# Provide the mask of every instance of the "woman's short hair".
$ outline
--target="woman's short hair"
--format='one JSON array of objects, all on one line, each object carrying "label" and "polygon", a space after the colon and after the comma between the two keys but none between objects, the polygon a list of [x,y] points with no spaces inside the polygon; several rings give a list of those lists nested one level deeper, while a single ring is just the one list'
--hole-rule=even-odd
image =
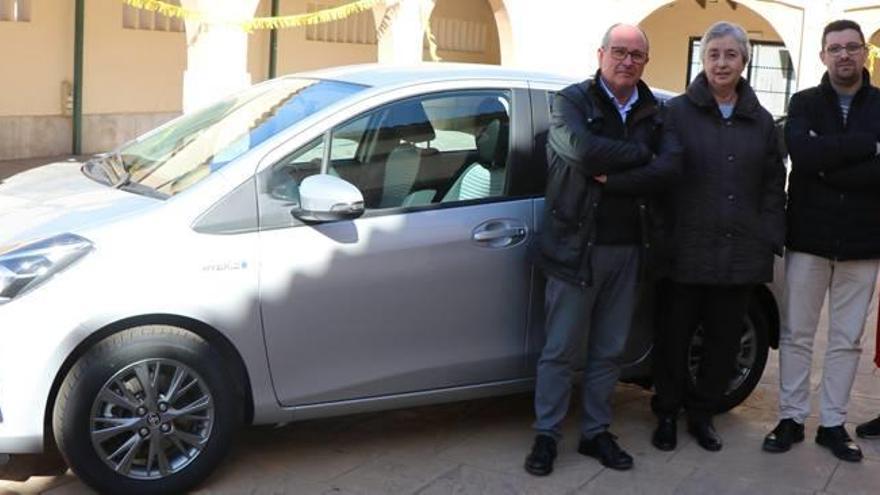
[{"label": "woman's short hair", "polygon": [[719,21],[709,27],[702,37],[700,44],[701,50],[705,51],[708,44],[712,40],[729,36],[733,37],[737,43],[741,54],[743,58],[744,64],[748,64],[750,58],[751,46],[747,35],[744,29],[739,25],[725,21]]}]

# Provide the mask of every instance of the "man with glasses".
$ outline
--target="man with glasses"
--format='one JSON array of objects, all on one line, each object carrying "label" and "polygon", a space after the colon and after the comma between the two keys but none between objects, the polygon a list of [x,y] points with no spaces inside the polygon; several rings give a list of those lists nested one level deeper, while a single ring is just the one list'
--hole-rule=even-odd
[{"label": "man with glasses", "polygon": [[804,439],[804,423],[810,412],[810,377],[814,339],[823,302],[828,297],[829,328],[820,391],[820,425],[814,440],[842,460],[856,462],[862,460],[862,452],[844,428],[848,401],[861,352],[860,343],[880,263],[880,165],[880,90],[872,86],[865,65],[867,54],[864,36],[858,24],[848,20],[838,20],[827,25],[823,31],[821,59],[827,70],[819,86],[799,92],[791,98],[786,128],[786,139],[792,165],[789,182],[786,266],[780,346],[780,422],[764,440],[763,449],[769,452],[785,452]]},{"label": "man with glasses", "polygon": [[[605,34],[598,52],[599,70],[594,78],[565,88],[554,97],[548,141],[548,173],[544,217],[537,262],[547,276],[545,299],[545,344],[538,362],[535,398],[535,442],[525,462],[525,471],[538,476],[549,474],[553,468],[562,422],[568,410],[571,388],[572,366],[584,367],[582,389],[582,415],[578,453],[598,459],[604,466],[620,470],[632,468],[633,458],[621,448],[608,430],[611,420],[611,396],[620,373],[620,362],[632,321],[638,274],[650,243],[648,204],[642,196],[663,186],[678,174],[674,162],[654,158],[659,135],[658,103],[640,77],[648,60],[648,39],[638,26],[614,25]],[[574,362],[584,348],[586,352],[585,362]]]}]

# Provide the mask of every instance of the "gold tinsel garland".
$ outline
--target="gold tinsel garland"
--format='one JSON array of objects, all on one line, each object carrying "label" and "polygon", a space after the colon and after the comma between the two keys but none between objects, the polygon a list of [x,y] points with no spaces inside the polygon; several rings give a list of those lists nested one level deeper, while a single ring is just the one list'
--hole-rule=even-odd
[{"label": "gold tinsel garland", "polygon": [[873,78],[876,63],[880,58],[880,47],[877,46],[870,43],[867,44],[868,52],[867,67]]},{"label": "gold tinsel garland", "polygon": [[[208,16],[201,12],[188,9],[159,0],[121,0],[131,7],[159,13],[168,17],[214,23],[232,24],[248,32],[256,30],[289,28],[306,26],[338,21],[348,17],[372,9],[376,5],[388,3],[388,0],[358,0],[339,6],[305,14],[271,17],[260,17],[245,19],[219,19]],[[430,56],[433,61],[441,61],[437,53],[437,44],[429,22],[429,16],[423,15],[424,32],[427,39]],[[396,1],[389,9],[376,32],[381,36],[390,23],[390,17],[394,15],[400,3]]]},{"label": "gold tinsel garland", "polygon": [[370,9],[379,4],[385,3],[385,0],[357,0],[347,4],[310,13],[295,15],[272,17],[260,17],[245,19],[219,19],[208,17],[204,13],[188,9],[159,0],[121,0],[126,4],[132,7],[158,13],[169,17],[190,20],[204,21],[237,25],[244,30],[249,32],[259,29],[275,29],[307,26],[341,20],[353,15]]}]

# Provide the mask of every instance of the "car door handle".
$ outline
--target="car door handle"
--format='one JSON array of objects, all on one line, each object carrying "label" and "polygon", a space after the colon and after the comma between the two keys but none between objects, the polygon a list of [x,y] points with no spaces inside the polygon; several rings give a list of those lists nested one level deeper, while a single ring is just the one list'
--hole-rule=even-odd
[{"label": "car door handle", "polygon": [[487,242],[502,239],[509,238],[511,239],[524,237],[526,234],[526,229],[522,227],[507,227],[505,228],[487,229],[474,232],[473,239],[477,242]]}]

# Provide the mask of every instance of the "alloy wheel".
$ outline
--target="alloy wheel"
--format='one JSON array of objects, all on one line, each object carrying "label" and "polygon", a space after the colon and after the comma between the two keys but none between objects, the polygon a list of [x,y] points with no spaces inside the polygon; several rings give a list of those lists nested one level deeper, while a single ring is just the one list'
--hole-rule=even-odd
[{"label": "alloy wheel", "polygon": [[214,400],[204,380],[188,366],[172,359],[147,359],[126,366],[111,377],[101,388],[93,403],[90,419],[90,435],[93,446],[101,459],[112,469],[121,475],[140,480],[154,480],[164,478],[182,470],[200,455],[210,437],[215,416]]}]

